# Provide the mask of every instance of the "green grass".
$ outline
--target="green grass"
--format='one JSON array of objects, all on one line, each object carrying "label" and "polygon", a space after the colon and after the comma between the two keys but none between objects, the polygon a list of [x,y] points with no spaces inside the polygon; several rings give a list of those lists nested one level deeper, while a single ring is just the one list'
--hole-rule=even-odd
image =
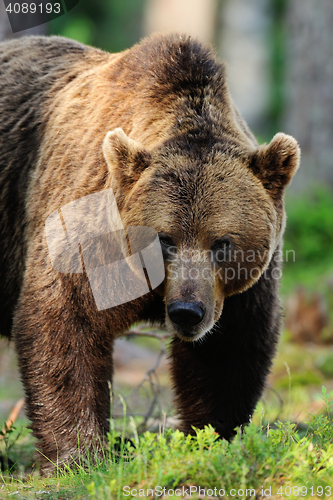
[{"label": "green grass", "polygon": [[[330,406],[326,390],[322,388],[322,410],[317,416],[309,417],[309,422],[298,431],[294,422],[282,422],[266,425],[262,411],[259,407],[251,424],[239,430],[234,440],[230,443],[220,440],[211,426],[196,431],[196,436],[186,436],[178,431],[162,429],[161,433],[156,434],[147,432],[138,437],[133,419],[122,419],[123,435],[125,431],[136,445],[134,449],[130,443],[123,445],[120,455],[112,452],[116,433],[112,431],[109,437],[110,448],[105,457],[96,466],[82,459],[79,466],[68,468],[65,472],[59,471],[51,478],[40,478],[35,471],[25,476],[22,470],[11,476],[5,473],[0,477],[0,498],[94,499],[135,498],[154,491],[157,495],[165,488],[171,498],[177,498],[183,490],[191,491],[193,498],[198,498],[198,488],[213,490],[213,494],[220,491],[220,498],[231,497],[234,490],[245,490],[243,498],[253,498],[261,492],[262,487],[281,499],[279,492],[290,499],[299,497],[314,498],[321,497],[320,492],[328,493],[333,481],[333,430]],[[15,446],[22,451],[28,445],[25,434],[17,439]],[[239,491],[235,498],[243,497]]]}]

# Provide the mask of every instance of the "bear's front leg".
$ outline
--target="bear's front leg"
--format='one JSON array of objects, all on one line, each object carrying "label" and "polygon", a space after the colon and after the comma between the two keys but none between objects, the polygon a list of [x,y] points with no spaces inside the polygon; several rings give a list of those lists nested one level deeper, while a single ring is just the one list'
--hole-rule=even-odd
[{"label": "bear's front leg", "polygon": [[25,389],[27,414],[32,423],[33,434],[38,439],[41,456],[41,469],[43,473],[53,472],[54,466],[70,462],[86,455],[88,451],[93,456],[94,452],[101,449],[103,438],[109,428],[110,401],[109,396],[109,383],[112,377],[112,353],[113,341],[107,316],[97,312],[96,308],[92,302],[88,284],[84,275],[62,275],[51,270],[43,275],[39,266],[30,266],[26,273],[25,281],[14,321],[14,336],[22,381]]},{"label": "bear's front leg", "polygon": [[245,293],[226,298],[221,319],[205,337],[195,342],[185,342],[175,337],[172,346],[172,375],[176,396],[176,406],[182,421],[182,431],[193,433],[192,425],[200,429],[210,423],[223,438],[231,439],[237,426],[248,423],[265,386],[265,382],[273,359],[280,326],[280,308],[276,290],[277,282],[267,275]]}]

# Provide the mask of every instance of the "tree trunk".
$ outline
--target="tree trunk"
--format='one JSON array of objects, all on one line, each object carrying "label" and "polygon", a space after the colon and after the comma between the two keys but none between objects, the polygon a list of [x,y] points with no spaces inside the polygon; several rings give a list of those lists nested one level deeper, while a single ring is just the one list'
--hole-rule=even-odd
[{"label": "tree trunk", "polygon": [[302,191],[315,182],[321,182],[333,186],[333,16],[333,0],[289,0],[287,11],[287,55],[286,76],[287,104],[284,130],[294,136],[299,141],[302,151],[302,158],[301,167],[292,184],[294,190]]},{"label": "tree trunk", "polygon": [[215,0],[147,0],[144,27],[145,34],[149,34],[155,32],[176,32],[185,33],[193,36],[206,43],[210,43],[214,41],[215,29],[215,24],[216,4]]},{"label": "tree trunk", "polygon": [[231,95],[244,118],[255,132],[267,136],[270,75],[270,45],[267,43],[272,22],[270,16],[268,0],[223,0],[220,16],[221,18],[218,48],[222,58],[226,62],[228,79]]}]

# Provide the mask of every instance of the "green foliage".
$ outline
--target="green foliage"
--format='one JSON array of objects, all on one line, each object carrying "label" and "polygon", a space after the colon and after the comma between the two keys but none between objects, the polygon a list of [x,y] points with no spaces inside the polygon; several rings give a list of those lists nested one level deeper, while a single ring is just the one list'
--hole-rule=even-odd
[{"label": "green foliage", "polygon": [[311,193],[293,201],[288,200],[287,207],[288,221],[285,236],[285,250],[292,249],[296,251],[296,261],[299,263],[312,263],[321,260],[330,260],[333,264],[333,194],[331,190],[323,187],[319,187]]},{"label": "green foliage", "polygon": [[[13,467],[13,462],[9,459],[8,454],[11,449],[14,445],[17,439],[17,436],[15,436],[15,427],[8,428],[6,423],[1,431],[0,429],[0,452],[1,456],[2,468],[6,470],[11,470]],[[1,466],[0,469],[1,471]]]},{"label": "green foliage", "polygon": [[[199,493],[199,487],[206,490],[205,495],[227,497],[231,490],[244,490],[244,494],[238,493],[240,497],[252,498],[261,494],[262,490],[271,487],[272,495],[280,489],[292,488],[288,498],[311,497],[311,487],[317,492],[323,491],[328,492],[333,480],[333,429],[330,411],[331,402],[327,398],[326,389],[322,389],[325,412],[311,418],[306,435],[302,436],[296,431],[296,424],[288,422],[278,422],[272,427],[251,423],[243,429],[239,429],[232,443],[219,439],[211,425],[196,431],[194,436],[186,436],[180,431],[164,430],[159,434],[148,433],[138,436],[132,422],[127,421],[127,434],[132,426],[133,443],[122,439],[119,453],[119,443],[111,426],[109,451],[97,464],[82,461],[76,466],[60,472],[54,478],[40,478],[33,476],[26,480],[13,479],[3,476],[2,499],[14,491],[28,499],[36,497],[36,491],[43,491],[48,498],[99,499],[133,498],[142,496],[144,491],[149,497],[164,491],[173,499],[185,490],[192,493],[193,498],[203,497]],[[213,494],[207,493],[208,488]]]},{"label": "green foliage", "polygon": [[315,366],[327,377],[333,378],[333,350],[328,348],[327,348],[324,353],[322,353],[318,356],[315,358],[314,362]]},{"label": "green foliage", "polygon": [[[328,278],[328,274],[333,271],[333,194],[331,189],[323,186],[318,186],[311,191],[298,198],[289,196],[286,201],[287,225],[284,240],[284,254],[285,258],[283,276],[283,291],[288,293],[298,284],[326,293],[328,304],[333,306],[333,295],[325,283]],[[288,254],[288,261],[285,260]]]},{"label": "green foliage", "polygon": [[[24,470],[26,471],[30,469],[35,459],[35,440],[32,438],[31,431],[26,425],[12,426],[8,429],[5,430],[5,425],[4,423],[3,428],[0,432],[0,456],[7,472],[17,473]],[[0,471],[0,485],[1,483],[1,469]]]},{"label": "green foliage", "polygon": [[[281,485],[294,487],[327,486],[332,482],[333,470],[333,462],[331,458],[333,447],[330,443],[333,436],[332,426],[329,417],[313,417],[310,434],[300,439],[294,424],[279,422],[274,429],[264,429],[253,424],[239,432],[232,443],[219,440],[213,428],[208,426],[203,430],[196,430],[196,436],[185,436],[179,431],[166,431],[164,435],[156,435],[146,432],[141,438],[132,463],[123,464],[122,483],[113,480],[118,472],[111,467],[106,475],[96,475],[88,486],[89,492],[92,498],[123,498],[124,494],[130,498],[141,495],[148,490],[155,493],[165,488],[166,491],[174,490],[169,496],[176,498],[176,488],[191,488],[194,493],[196,488],[224,490],[226,496],[232,489],[254,491],[259,494],[263,484],[272,487],[276,492]],[[317,438],[316,444],[311,443],[313,438]],[[254,498],[254,492],[248,497]]]},{"label": "green foliage", "polygon": [[[292,381],[293,387],[298,386],[306,386],[311,384],[315,385],[319,385],[323,381],[313,371],[309,370],[303,370],[299,372],[293,373],[292,377]],[[280,378],[275,387],[282,388],[288,388],[290,384],[289,375],[284,377]]]},{"label": "green foliage", "polygon": [[144,0],[96,0],[92,3],[87,0],[80,0],[77,6],[68,13],[56,19],[49,23],[49,34],[54,34],[64,36],[75,39],[83,43],[92,45],[102,49],[117,52],[130,47],[139,40],[142,35],[141,29],[144,5]]},{"label": "green foliage", "polygon": [[285,107],[285,67],[286,45],[286,29],[285,16],[287,4],[287,0],[272,0],[268,5],[272,21],[272,25],[269,34],[269,42],[271,51],[270,66],[270,73],[271,77],[270,88],[270,93],[269,114],[271,129],[271,136],[280,130],[283,112]]}]

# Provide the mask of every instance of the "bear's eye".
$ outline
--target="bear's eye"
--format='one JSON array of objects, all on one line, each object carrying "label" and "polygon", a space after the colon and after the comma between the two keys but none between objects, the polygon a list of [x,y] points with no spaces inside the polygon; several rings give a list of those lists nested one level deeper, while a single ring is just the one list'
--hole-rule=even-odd
[{"label": "bear's eye", "polygon": [[166,234],[164,233],[159,233],[159,238],[161,245],[162,251],[164,258],[168,258],[170,259],[176,252],[176,246],[172,238]]},{"label": "bear's eye", "polygon": [[216,240],[215,241],[212,246],[211,249],[214,255],[214,260],[218,262],[218,263],[222,263],[231,260],[232,242],[231,237],[226,235]]},{"label": "bear's eye", "polygon": [[173,242],[172,238],[164,233],[160,233],[159,236],[160,241],[161,245],[166,246],[175,246],[174,242]]}]

